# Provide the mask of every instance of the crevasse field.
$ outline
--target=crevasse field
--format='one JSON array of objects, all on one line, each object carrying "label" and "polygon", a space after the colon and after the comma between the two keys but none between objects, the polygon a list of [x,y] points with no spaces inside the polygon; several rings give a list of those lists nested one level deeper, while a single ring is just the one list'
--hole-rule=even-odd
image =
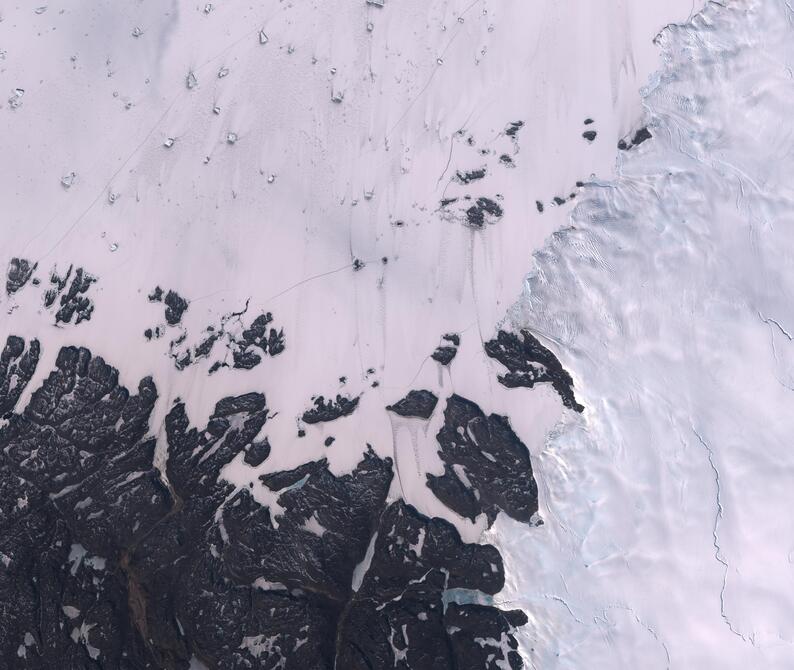
[{"label": "crevasse field", "polygon": [[789,520],[794,472],[794,333],[792,253],[794,130],[794,7],[785,0],[597,0],[445,0],[205,2],[0,3],[0,266],[9,268],[0,306],[0,508],[0,669],[470,670],[794,667],[794,522]]},{"label": "crevasse field", "polygon": [[539,253],[510,319],[530,327],[553,343],[564,365],[573,372],[587,410],[583,417],[565,417],[537,454],[544,533],[525,532],[499,518],[497,534],[506,551],[513,596],[532,613],[524,641],[536,668],[787,668],[794,663],[792,624],[794,525],[787,512],[791,500],[793,367],[791,131],[788,118],[792,103],[792,8],[783,1],[709,3],[691,22],[665,30],[660,39],[663,63],[642,94],[653,140],[618,158],[616,179],[594,182],[566,226]]}]

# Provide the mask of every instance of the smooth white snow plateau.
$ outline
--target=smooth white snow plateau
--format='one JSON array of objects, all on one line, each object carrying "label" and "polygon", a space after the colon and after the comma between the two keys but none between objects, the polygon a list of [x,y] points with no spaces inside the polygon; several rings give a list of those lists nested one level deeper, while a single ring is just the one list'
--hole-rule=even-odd
[{"label": "smooth white snow plateau", "polygon": [[[36,261],[45,277],[52,267],[82,266],[99,279],[90,292],[96,306],[90,323],[56,327],[35,286],[4,300],[0,333],[40,338],[43,350],[33,390],[63,345],[84,345],[117,367],[126,387],[151,374],[160,390],[154,431],[178,396],[196,425],[224,395],[261,389],[275,415],[264,427],[274,452],[258,469],[235,460],[223,474],[273,507],[276,498],[256,477],[326,456],[334,473],[350,471],[370,442],[380,455],[395,455],[400,475],[392,492],[427,513],[452,520],[468,542],[481,538],[486,520],[471,524],[441,504],[425,485],[425,473],[442,471],[435,438],[443,416],[424,422],[391,416],[382,409],[415,388],[465,395],[487,412],[503,413],[532,452],[544,526],[528,529],[501,516],[486,537],[504,551],[509,585],[496,599],[523,607],[531,620],[521,633],[527,665],[540,668],[784,668],[794,665],[791,566],[794,529],[787,519],[790,422],[786,401],[794,386],[794,318],[789,313],[792,284],[786,222],[791,216],[789,109],[792,95],[792,11],[783,0],[716,2],[697,15],[692,0],[502,1],[479,0],[283,2],[199,4],[150,1],[0,6],[0,217],[1,264],[18,255]],[[248,300],[251,314],[268,309],[285,333],[286,350],[250,371],[223,370],[208,378],[206,360],[178,372],[167,345],[185,330],[190,344],[223,314],[241,310]],[[505,389],[495,379],[500,366],[482,351],[508,312],[511,325],[531,327],[571,371],[585,415],[564,414],[551,388]],[[504,218],[477,231],[440,215],[439,201],[466,193],[503,198]],[[315,395],[362,394],[357,412],[296,437],[296,421]],[[142,331],[162,323],[162,306],[145,299],[155,285],[176,290],[191,302],[181,325],[149,343]],[[461,333],[461,349],[448,370],[428,358],[445,332]],[[616,158],[617,141],[648,121],[654,138]],[[456,172],[486,167],[486,179],[465,187],[452,181]],[[525,122],[515,141],[503,134],[508,122]],[[578,199],[556,207],[552,198],[574,192]],[[598,132],[592,144],[581,136],[586,127]]]}]

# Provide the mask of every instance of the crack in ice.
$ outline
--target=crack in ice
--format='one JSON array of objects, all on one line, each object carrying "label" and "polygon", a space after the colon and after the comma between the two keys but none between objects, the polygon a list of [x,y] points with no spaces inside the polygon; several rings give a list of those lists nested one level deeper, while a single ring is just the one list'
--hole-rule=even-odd
[{"label": "crack in ice", "polygon": [[[790,341],[794,341],[794,339],[790,333],[776,320],[770,317],[764,317],[759,310],[758,315],[762,322],[766,324],[770,327],[770,343],[775,363],[779,365],[781,361],[775,344],[774,331],[773,326]],[[774,374],[776,380],[783,388],[794,392],[794,387],[791,385],[785,382],[776,374]]]},{"label": "crack in ice", "polygon": [[714,459],[714,451],[703,438],[693,425],[692,430],[703,447],[706,451],[710,467],[714,474],[716,487],[716,503],[717,507],[712,532],[715,559],[723,566],[723,578],[720,593],[720,610],[721,616],[731,632],[747,643],[747,637],[736,629],[726,613],[725,602],[729,564],[722,552],[719,535],[719,526],[724,514],[724,507],[722,501],[722,487],[720,475]]},{"label": "crack in ice", "polygon": [[583,625],[587,625],[586,622],[581,619],[575,614],[570,606],[567,601],[563,598],[559,596],[552,594],[544,594],[545,598],[561,603],[566,609],[573,619],[578,623]]},{"label": "crack in ice", "polygon": [[794,341],[794,337],[782,326],[780,322],[773,318],[769,317],[764,317],[762,313],[759,310],[758,314],[759,318],[766,324],[774,324],[781,333],[790,341]]},{"label": "crack in ice", "polygon": [[[669,650],[665,641],[659,637],[658,633],[652,626],[647,623],[636,613],[632,607],[624,604],[612,604],[603,609],[601,618],[605,623],[609,623],[607,615],[607,610],[622,610],[630,613],[636,622],[642,627],[660,644],[664,651],[666,656],[666,664],[667,670],[671,669],[671,658]],[[594,621],[598,623],[599,617],[594,617]]]}]

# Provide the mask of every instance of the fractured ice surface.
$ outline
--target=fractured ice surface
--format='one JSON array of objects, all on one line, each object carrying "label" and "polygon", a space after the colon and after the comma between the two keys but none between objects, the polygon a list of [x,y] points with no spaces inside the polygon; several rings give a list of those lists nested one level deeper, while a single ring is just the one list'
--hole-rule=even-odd
[{"label": "fractured ice surface", "polygon": [[568,414],[535,461],[543,529],[524,530],[501,515],[490,538],[504,548],[508,590],[499,597],[529,613],[531,623],[522,630],[536,668],[786,668],[794,666],[793,572],[794,524],[791,518],[794,420],[792,412],[794,204],[791,121],[794,12],[788,2],[752,0],[710,4],[690,24],[668,28],[660,37],[665,65],[643,95],[650,138],[632,133],[632,147],[620,153],[617,180],[591,183],[568,228],[556,234],[538,255],[524,294],[512,312],[512,321],[557,344],[560,361],[576,381],[577,397],[586,407],[583,417]]}]

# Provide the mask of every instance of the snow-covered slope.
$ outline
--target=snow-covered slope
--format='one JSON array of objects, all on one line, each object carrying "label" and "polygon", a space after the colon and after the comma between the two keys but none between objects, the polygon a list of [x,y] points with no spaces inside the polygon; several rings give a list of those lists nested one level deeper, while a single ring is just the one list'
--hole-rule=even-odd
[{"label": "snow-covered slope", "polygon": [[792,417],[793,304],[792,147],[791,122],[794,13],[787,2],[751,0],[711,4],[690,23],[669,29],[661,38],[665,64],[643,96],[654,139],[619,157],[618,178],[591,184],[569,227],[538,254],[523,297],[511,316],[554,342],[562,363],[573,373],[587,409],[582,418],[568,416],[536,455],[542,515],[547,522],[541,532],[524,530],[502,516],[496,525],[512,584],[505,599],[531,613],[531,624],[523,629],[536,668],[788,668],[794,664],[792,555],[794,528],[790,515],[794,425]]}]

